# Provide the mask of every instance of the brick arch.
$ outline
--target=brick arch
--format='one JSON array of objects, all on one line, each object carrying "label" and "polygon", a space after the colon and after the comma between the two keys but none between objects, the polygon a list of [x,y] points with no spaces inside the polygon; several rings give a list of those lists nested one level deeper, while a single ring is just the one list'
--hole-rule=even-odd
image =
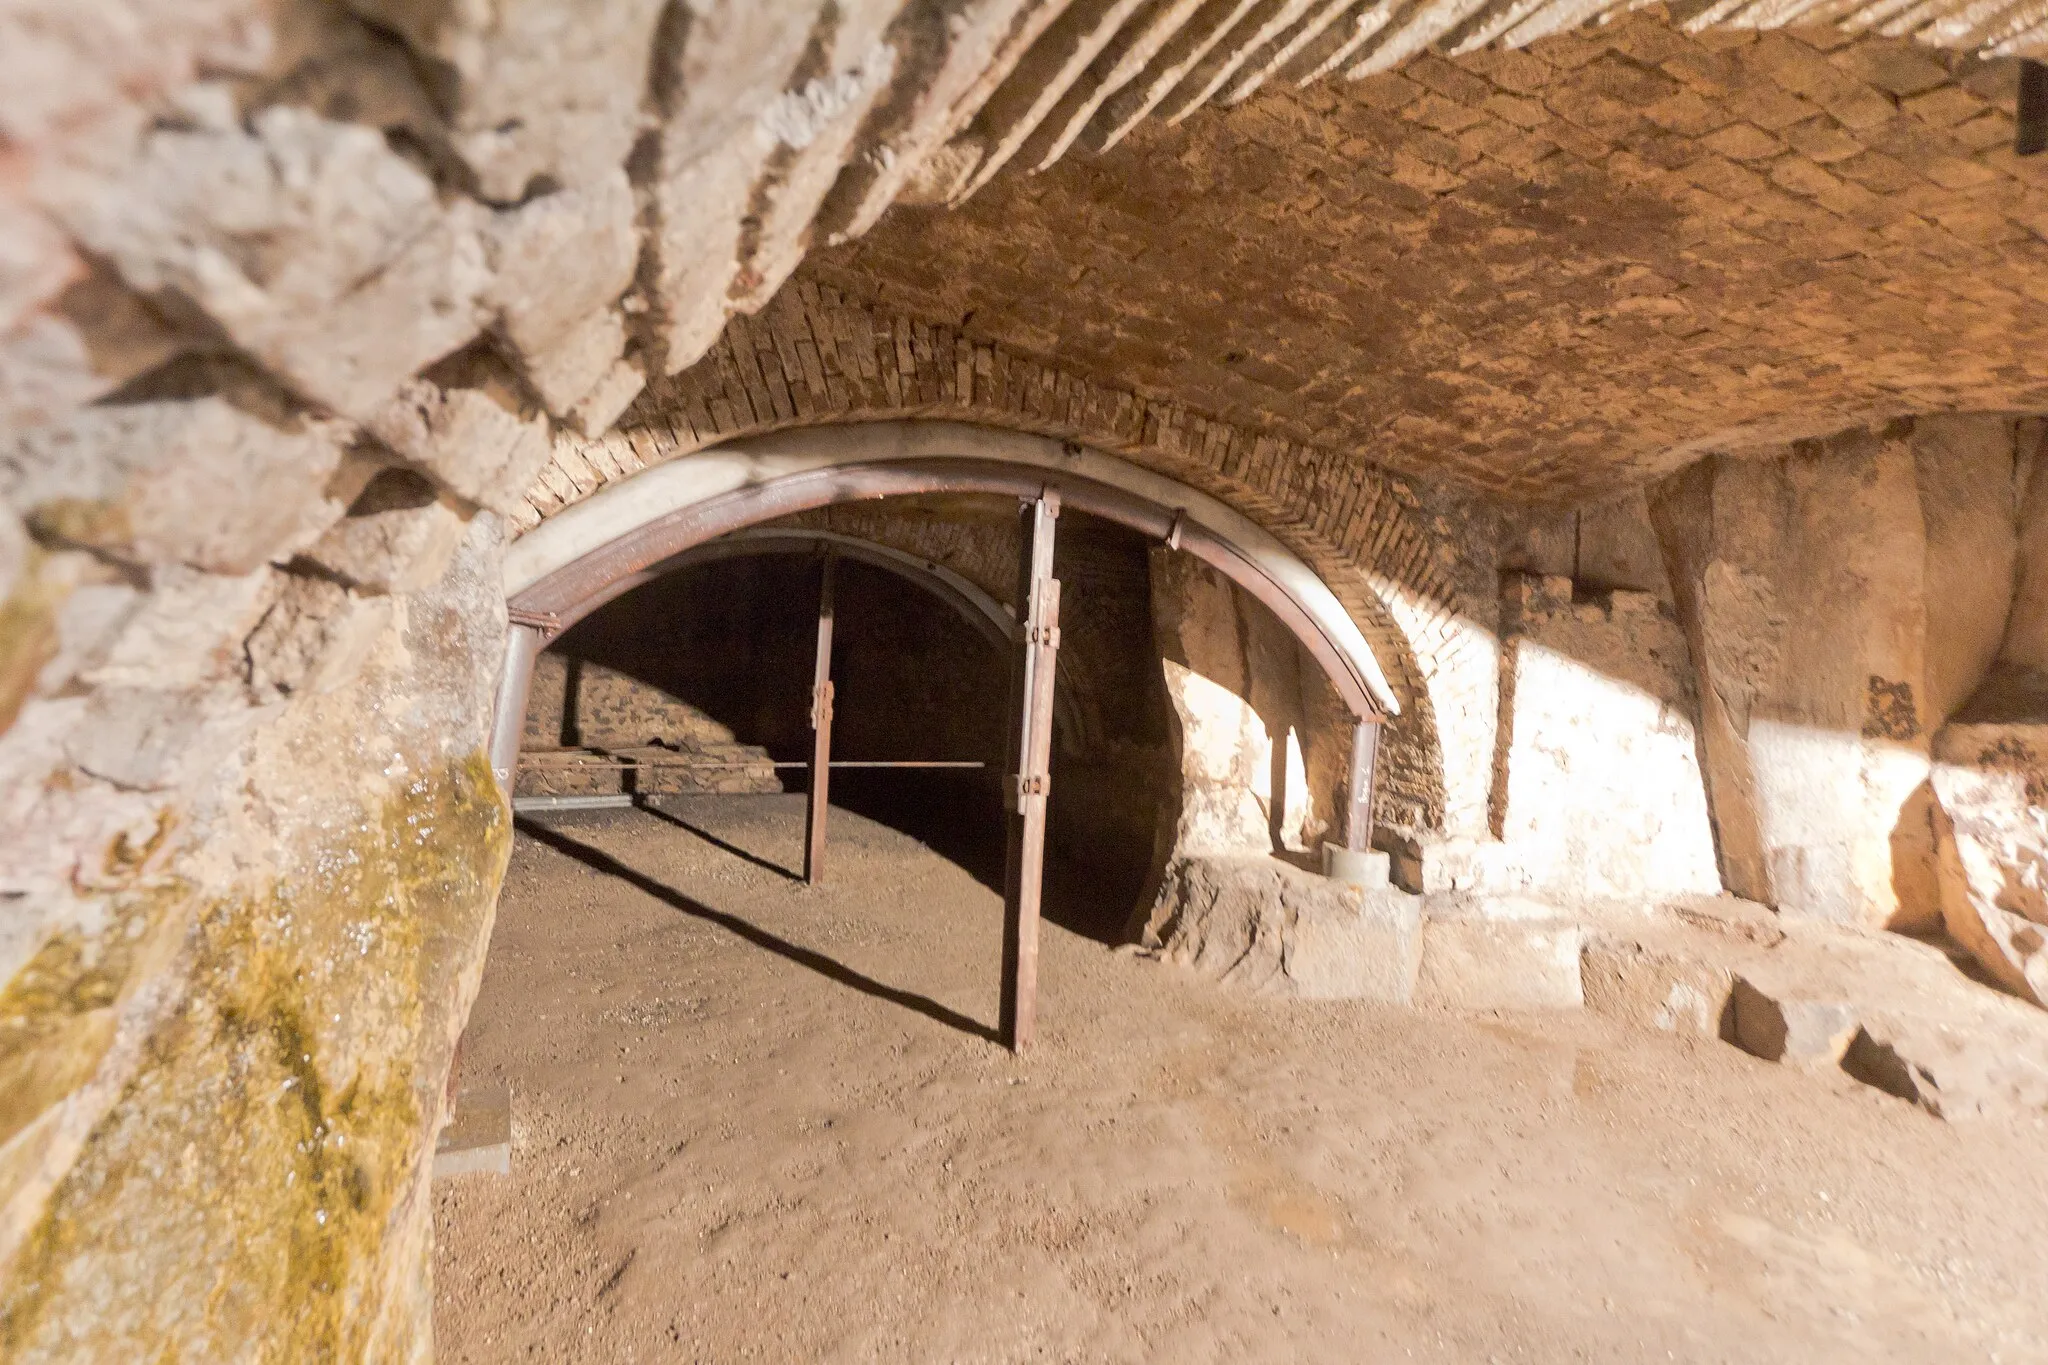
[{"label": "brick arch", "polygon": [[1390,825],[1467,833],[1483,826],[1491,739],[1444,735],[1445,719],[1492,718],[1495,675],[1487,585],[1475,582],[1413,485],[1354,455],[1252,433],[1172,404],[1103,385],[999,346],[971,343],[949,328],[855,303],[829,289],[799,281],[755,318],[736,318],[703,362],[650,387],[606,437],[561,442],[514,518],[522,530],[645,467],[748,436],[814,426],[923,418],[965,422],[1081,442],[1206,492],[1262,526],[1319,574],[1367,638],[1404,710],[1387,731],[1378,815]]}]

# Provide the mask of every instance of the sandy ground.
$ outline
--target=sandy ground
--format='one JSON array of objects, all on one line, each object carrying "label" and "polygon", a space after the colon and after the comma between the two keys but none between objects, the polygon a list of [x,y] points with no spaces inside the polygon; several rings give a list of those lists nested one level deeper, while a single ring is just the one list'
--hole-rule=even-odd
[{"label": "sandy ground", "polygon": [[438,1350],[443,1361],[1011,1360],[1564,1362],[2048,1361],[2048,1136],[1943,1122],[1851,1081],[1762,1064],[1724,1045],[1643,1033],[1588,1015],[1453,1017],[1356,1004],[1286,1005],[1252,1001],[1051,925],[1045,931],[1040,1046],[1021,1063],[992,1044],[1000,902],[985,886],[901,833],[837,812],[829,886],[797,885],[801,797],[724,798],[554,823],[519,839],[462,1065],[466,1084],[505,1078],[514,1091],[514,1174],[445,1180],[437,1189]]}]

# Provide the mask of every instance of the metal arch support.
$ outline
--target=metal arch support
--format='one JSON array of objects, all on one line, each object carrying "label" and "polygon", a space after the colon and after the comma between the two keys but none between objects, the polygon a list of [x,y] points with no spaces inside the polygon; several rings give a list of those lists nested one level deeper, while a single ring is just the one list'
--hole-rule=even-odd
[{"label": "metal arch support", "polygon": [[828,552],[837,559],[858,561],[897,575],[947,604],[994,647],[1007,651],[1018,629],[1011,610],[975,584],[946,567],[905,551],[848,534],[807,528],[759,527],[737,530],[678,555],[616,584],[596,605],[600,605],[649,580],[675,570],[734,558],[778,554],[815,555]]},{"label": "metal arch support", "polygon": [[821,557],[811,716],[813,744],[806,809],[804,879],[807,885],[817,885],[823,878],[835,699],[831,668],[836,613],[834,588],[836,556],[828,545]]},{"label": "metal arch support", "polygon": [[1112,520],[1162,542],[1179,525],[1182,549],[1207,562],[1266,605],[1315,658],[1355,717],[1398,714],[1399,706],[1357,624],[1318,576],[1263,528],[1213,497],[1157,473],[1077,444],[958,423],[907,421],[811,428],[754,437],[650,467],[553,516],[513,544],[506,562],[506,593],[514,610],[571,624],[612,585],[731,531],[834,503],[928,492],[982,492],[1033,499],[1049,486],[1059,489],[1068,507]]},{"label": "metal arch support", "polygon": [[[523,611],[553,613],[566,627],[615,594],[658,573],[661,566],[687,550],[756,523],[842,502],[933,493],[988,493],[1032,499],[1048,488],[1056,490],[1069,508],[1119,523],[1162,542],[1175,526],[1175,512],[1125,490],[1078,475],[1047,476],[1041,471],[972,460],[937,458],[888,464],[843,466],[794,475],[723,494],[654,519],[558,569],[519,592],[512,602]],[[1396,710],[1375,663],[1368,674],[1354,649],[1337,640],[1284,583],[1269,572],[1265,560],[1189,516],[1179,522],[1180,549],[1212,565],[1266,606],[1315,658],[1352,714],[1363,718]]]},{"label": "metal arch support", "polygon": [[[1369,844],[1373,760],[1379,720],[1400,709],[1360,631],[1325,584],[1267,533],[1212,497],[1082,446],[943,423],[896,423],[791,433],[739,443],[651,468],[575,506],[515,543],[506,566],[510,634],[490,750],[493,766],[507,786],[517,757],[534,657],[546,640],[633,586],[687,563],[796,544],[838,550],[833,533],[759,527],[762,522],[842,502],[937,492],[1013,495],[1023,504],[1024,532],[1018,588],[1026,620],[1013,623],[971,586],[936,565],[852,538],[868,561],[913,578],[988,625],[1016,648],[1010,851],[1006,890],[1001,1035],[1009,1047],[1023,1051],[1034,1033],[1037,932],[1058,637],[1059,584],[1052,574],[1052,533],[1062,503],[1172,545],[1210,564],[1272,611],[1320,665],[1356,720],[1346,837],[1353,848]],[[830,577],[821,596],[816,772],[806,875],[820,871],[821,797],[829,759],[829,705]]]}]

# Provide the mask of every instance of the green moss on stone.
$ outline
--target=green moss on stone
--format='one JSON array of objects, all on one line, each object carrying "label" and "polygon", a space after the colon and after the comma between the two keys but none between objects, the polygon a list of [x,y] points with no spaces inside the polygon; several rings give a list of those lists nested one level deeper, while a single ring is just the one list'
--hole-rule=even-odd
[{"label": "green moss on stone", "polygon": [[351,828],[295,860],[313,871],[259,896],[215,903],[194,929],[187,1003],[150,1038],[143,1063],[56,1191],[0,1296],[0,1357],[20,1361],[84,1359],[358,1361],[375,1348],[381,1324],[418,1324],[426,1303],[385,1301],[410,1277],[391,1274],[390,1256],[411,1254],[403,1219],[428,1216],[403,1204],[430,1149],[433,1099],[445,1081],[450,1012],[477,956],[510,845],[509,818],[485,757],[478,753],[410,783]]},{"label": "green moss on stone", "polygon": [[150,837],[138,843],[124,833],[111,842],[103,860],[103,880],[92,888],[107,895],[108,918],[98,932],[89,935],[74,929],[53,934],[0,990],[0,1145],[6,1142],[91,1077],[114,1034],[114,1008],[130,985],[154,933],[190,895],[190,888],[173,878],[147,883],[140,874],[167,837],[174,819],[168,810],[162,812]]}]

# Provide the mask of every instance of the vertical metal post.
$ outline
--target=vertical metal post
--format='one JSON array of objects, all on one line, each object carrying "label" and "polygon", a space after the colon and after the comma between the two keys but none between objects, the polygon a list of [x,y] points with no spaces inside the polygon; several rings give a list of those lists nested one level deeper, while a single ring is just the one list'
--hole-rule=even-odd
[{"label": "vertical metal post", "polygon": [[513,623],[507,631],[504,658],[495,703],[489,758],[493,773],[509,799],[512,793],[536,659],[545,642],[543,631],[533,625]]},{"label": "vertical metal post", "polygon": [[1053,576],[1054,540],[1060,500],[1056,489],[1046,488],[1039,498],[1022,505],[1018,588],[1021,622],[1019,644],[1013,668],[1011,698],[1018,725],[1011,739],[1008,787],[1008,842],[1005,885],[1005,912],[999,1033],[1004,1044],[1019,1053],[1030,1044],[1035,1028],[1039,922],[1050,778],[1049,768],[1059,628],[1060,584]]},{"label": "vertical metal post", "polygon": [[1347,849],[1356,852],[1370,852],[1372,829],[1372,805],[1376,756],[1380,719],[1373,717],[1358,720],[1354,727],[1349,777],[1345,836]]},{"label": "vertical metal post", "polygon": [[822,879],[827,823],[834,686],[830,676],[834,621],[834,578],[835,558],[828,547],[822,561],[811,715],[814,738],[807,809],[804,864],[805,883],[816,885]]}]

